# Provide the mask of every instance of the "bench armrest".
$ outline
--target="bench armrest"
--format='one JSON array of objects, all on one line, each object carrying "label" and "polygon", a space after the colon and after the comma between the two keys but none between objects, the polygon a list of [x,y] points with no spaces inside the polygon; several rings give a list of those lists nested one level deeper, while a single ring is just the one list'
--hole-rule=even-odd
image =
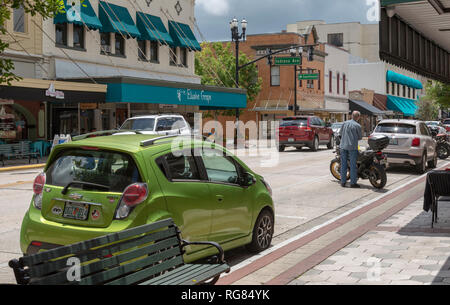
[{"label": "bench armrest", "polygon": [[183,248],[190,245],[198,245],[213,246],[218,249],[219,254],[219,258],[218,256],[219,263],[224,264],[226,263],[224,257],[224,252],[222,248],[218,243],[212,242],[191,242],[184,240],[182,240],[182,243],[181,248]]}]

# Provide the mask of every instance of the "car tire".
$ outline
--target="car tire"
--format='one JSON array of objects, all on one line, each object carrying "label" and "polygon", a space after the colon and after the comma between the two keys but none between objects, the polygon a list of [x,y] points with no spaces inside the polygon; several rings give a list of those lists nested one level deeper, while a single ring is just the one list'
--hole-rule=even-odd
[{"label": "car tire", "polygon": [[316,152],[317,150],[318,152],[319,146],[319,140],[317,136],[315,136],[311,147],[310,147],[312,151]]},{"label": "car tire", "polygon": [[274,215],[268,210],[266,209],[261,212],[256,221],[253,230],[251,243],[246,246],[248,251],[254,253],[258,253],[263,251],[269,248],[271,244],[274,232]]},{"label": "car tire", "polygon": [[438,161],[438,156],[436,151],[433,158],[433,160],[429,161],[428,164],[428,168],[433,169],[435,169],[437,167]]},{"label": "car tire", "polygon": [[280,145],[278,148],[279,153],[280,152],[284,152],[286,147],[284,145]]},{"label": "car tire", "polygon": [[330,141],[327,145],[328,150],[329,149],[333,149],[334,147],[335,140],[334,139],[334,135],[331,135]]},{"label": "car tire", "polygon": [[427,159],[427,155],[425,151],[424,154],[422,156],[421,162],[420,162],[415,166],[416,170],[419,174],[424,174],[426,171]]}]

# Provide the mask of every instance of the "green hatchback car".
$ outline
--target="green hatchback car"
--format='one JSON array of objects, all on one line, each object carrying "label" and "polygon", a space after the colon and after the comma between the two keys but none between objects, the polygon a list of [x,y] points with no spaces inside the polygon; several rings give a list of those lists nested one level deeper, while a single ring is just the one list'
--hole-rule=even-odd
[{"label": "green hatchback car", "polygon": [[[184,239],[192,241],[216,241],[226,250],[246,245],[251,252],[261,252],[270,246],[274,230],[274,207],[269,184],[223,147],[203,140],[179,136],[160,137],[138,134],[115,135],[91,137],[87,135],[73,142],[56,146],[51,153],[43,173],[37,176],[33,185],[34,194],[29,209],[23,219],[20,242],[23,253],[27,255],[101,236],[168,218],[172,218],[180,229]],[[184,260],[190,262],[215,254],[215,249],[196,246],[188,249]]]}]

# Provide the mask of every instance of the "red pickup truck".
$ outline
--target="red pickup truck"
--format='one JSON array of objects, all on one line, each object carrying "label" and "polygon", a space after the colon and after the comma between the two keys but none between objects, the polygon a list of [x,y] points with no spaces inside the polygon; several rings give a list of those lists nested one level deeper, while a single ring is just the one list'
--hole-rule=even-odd
[{"label": "red pickup truck", "polygon": [[310,148],[311,150],[316,151],[319,149],[319,145],[327,145],[328,150],[334,148],[334,134],[330,126],[325,123],[324,121],[317,117],[313,116],[297,116],[295,117],[287,117],[282,119],[278,132],[278,142],[279,140],[278,148],[280,152],[284,151],[286,147],[295,147],[299,150],[305,146]]}]

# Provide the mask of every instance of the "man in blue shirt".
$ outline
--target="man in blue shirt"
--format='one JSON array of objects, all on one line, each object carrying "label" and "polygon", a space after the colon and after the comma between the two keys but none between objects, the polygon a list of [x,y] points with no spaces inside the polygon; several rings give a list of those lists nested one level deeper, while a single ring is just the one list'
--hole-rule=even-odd
[{"label": "man in blue shirt", "polygon": [[346,121],[343,125],[340,131],[341,140],[340,144],[341,158],[341,186],[345,188],[347,180],[348,160],[350,160],[350,166],[351,188],[361,188],[357,183],[358,179],[357,158],[358,160],[358,143],[362,138],[362,130],[361,125],[357,122],[360,118],[361,114],[357,111],[352,112],[352,120]]}]

